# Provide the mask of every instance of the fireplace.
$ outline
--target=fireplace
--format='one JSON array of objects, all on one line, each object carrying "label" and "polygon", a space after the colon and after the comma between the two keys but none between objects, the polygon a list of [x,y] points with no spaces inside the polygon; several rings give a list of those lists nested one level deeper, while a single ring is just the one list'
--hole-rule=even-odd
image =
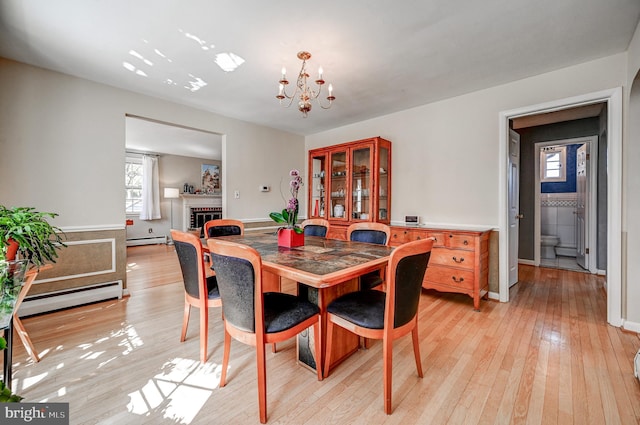
[{"label": "fireplace", "polygon": [[222,218],[222,196],[181,194],[183,201],[183,231],[186,231],[191,228],[204,227],[204,223],[209,220]]},{"label": "fireplace", "polygon": [[204,235],[204,223],[210,220],[218,219],[222,219],[222,207],[190,207],[190,224],[189,228],[201,228],[201,237],[205,236]]}]

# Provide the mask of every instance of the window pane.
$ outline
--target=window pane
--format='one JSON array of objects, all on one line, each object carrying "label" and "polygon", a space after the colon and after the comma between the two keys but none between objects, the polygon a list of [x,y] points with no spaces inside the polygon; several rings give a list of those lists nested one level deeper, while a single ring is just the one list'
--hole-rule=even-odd
[{"label": "window pane", "polygon": [[141,211],[142,199],[142,164],[137,162],[126,162],[125,167],[125,190],[126,194],[125,205],[125,209],[126,213],[138,213]]},{"label": "window pane", "polygon": [[559,170],[560,168],[560,163],[556,162],[548,162],[547,165],[547,170]]},{"label": "window pane", "polygon": [[546,175],[547,178],[556,178],[560,177],[560,171],[558,170],[547,170]]},{"label": "window pane", "polygon": [[560,154],[556,152],[557,153],[554,153],[546,154],[547,162],[554,161],[560,161]]}]

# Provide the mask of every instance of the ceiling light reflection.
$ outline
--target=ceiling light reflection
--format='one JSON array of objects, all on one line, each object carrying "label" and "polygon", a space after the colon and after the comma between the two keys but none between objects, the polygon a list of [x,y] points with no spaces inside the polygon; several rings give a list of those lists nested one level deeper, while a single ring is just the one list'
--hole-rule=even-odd
[{"label": "ceiling light reflection", "polygon": [[228,53],[221,53],[216,55],[215,63],[225,72],[232,72],[246,61],[243,58],[230,52]]}]

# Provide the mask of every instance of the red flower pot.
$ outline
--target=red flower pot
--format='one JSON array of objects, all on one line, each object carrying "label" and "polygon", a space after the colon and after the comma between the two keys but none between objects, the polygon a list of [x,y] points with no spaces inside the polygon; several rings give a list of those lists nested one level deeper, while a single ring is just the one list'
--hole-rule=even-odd
[{"label": "red flower pot", "polygon": [[9,240],[9,245],[7,249],[6,256],[6,260],[15,260],[17,252],[19,246],[18,242],[12,239]]},{"label": "red flower pot", "polygon": [[292,248],[293,247],[304,246],[304,233],[297,233],[292,229],[280,229],[278,232],[278,245],[284,247]]}]

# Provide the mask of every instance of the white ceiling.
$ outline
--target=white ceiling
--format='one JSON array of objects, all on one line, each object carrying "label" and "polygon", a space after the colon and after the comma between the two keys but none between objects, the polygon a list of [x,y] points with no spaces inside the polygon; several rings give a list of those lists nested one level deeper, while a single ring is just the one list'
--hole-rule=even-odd
[{"label": "white ceiling", "polygon": [[[640,0],[406,0],[328,0],[306,3],[277,0],[181,0],[1,0],[0,5],[0,56],[286,131],[306,135],[614,54],[626,50],[640,17]],[[313,55],[308,64],[312,78],[322,65],[325,79],[333,84],[336,100],[332,108],[324,111],[316,105],[305,120],[295,108],[280,108],[275,97],[281,68],[285,66],[291,81],[302,64],[295,56],[299,50],[308,50]],[[215,64],[216,54],[231,52],[246,60],[235,72],[224,72]]]}]

